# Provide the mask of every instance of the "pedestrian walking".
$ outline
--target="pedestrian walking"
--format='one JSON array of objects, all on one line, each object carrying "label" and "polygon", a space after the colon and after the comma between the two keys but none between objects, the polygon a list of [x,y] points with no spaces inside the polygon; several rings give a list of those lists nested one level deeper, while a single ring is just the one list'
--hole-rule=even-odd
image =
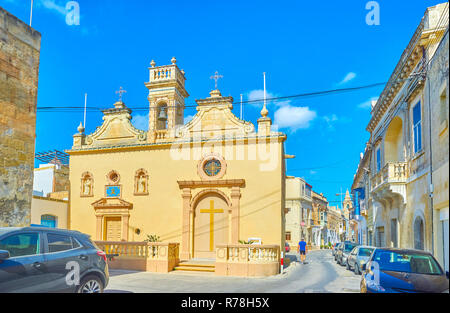
[{"label": "pedestrian walking", "polygon": [[300,259],[303,264],[304,264],[306,256],[306,248],[307,244],[304,240],[304,238],[303,237],[299,243],[299,249]]}]

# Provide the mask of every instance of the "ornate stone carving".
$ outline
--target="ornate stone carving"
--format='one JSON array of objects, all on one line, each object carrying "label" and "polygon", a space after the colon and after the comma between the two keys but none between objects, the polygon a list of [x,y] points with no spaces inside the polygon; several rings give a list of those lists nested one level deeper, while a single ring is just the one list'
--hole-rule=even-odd
[{"label": "ornate stone carving", "polygon": [[198,174],[202,180],[215,180],[220,179],[226,174],[227,165],[223,157],[216,153],[212,153],[207,155],[201,160],[199,161],[197,169]]}]

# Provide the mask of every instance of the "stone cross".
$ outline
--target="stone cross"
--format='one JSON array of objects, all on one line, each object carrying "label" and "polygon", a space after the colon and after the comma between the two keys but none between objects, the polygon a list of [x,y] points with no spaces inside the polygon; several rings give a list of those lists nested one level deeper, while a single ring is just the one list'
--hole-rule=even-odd
[{"label": "stone cross", "polygon": [[200,213],[209,213],[210,215],[210,251],[214,251],[214,214],[217,213],[222,213],[224,212],[223,209],[214,209],[214,201],[212,200],[210,200],[210,209],[202,209],[201,208]]},{"label": "stone cross", "polygon": [[128,92],[125,90],[122,89],[124,88],[120,87],[120,88],[117,92],[116,90],[116,94],[119,94],[119,101],[122,102],[122,94]]},{"label": "stone cross", "polygon": [[223,75],[219,75],[217,70],[215,73],[215,75],[211,76],[210,79],[214,79],[215,81],[215,88],[217,91],[217,85],[218,79],[223,78]]}]

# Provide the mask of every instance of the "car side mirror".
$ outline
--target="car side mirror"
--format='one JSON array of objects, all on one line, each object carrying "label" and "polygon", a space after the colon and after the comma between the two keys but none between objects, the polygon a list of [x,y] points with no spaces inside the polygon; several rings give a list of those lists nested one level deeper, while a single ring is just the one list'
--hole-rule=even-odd
[{"label": "car side mirror", "polygon": [[9,251],[5,250],[0,250],[0,260],[4,260],[9,258],[10,256],[10,255]]}]

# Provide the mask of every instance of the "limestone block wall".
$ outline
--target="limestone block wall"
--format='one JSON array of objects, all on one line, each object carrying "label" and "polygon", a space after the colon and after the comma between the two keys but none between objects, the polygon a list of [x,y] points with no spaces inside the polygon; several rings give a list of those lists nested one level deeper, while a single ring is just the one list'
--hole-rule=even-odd
[{"label": "limestone block wall", "polygon": [[29,224],[31,207],[33,176],[36,108],[41,34],[0,7],[0,226],[20,226]]}]

